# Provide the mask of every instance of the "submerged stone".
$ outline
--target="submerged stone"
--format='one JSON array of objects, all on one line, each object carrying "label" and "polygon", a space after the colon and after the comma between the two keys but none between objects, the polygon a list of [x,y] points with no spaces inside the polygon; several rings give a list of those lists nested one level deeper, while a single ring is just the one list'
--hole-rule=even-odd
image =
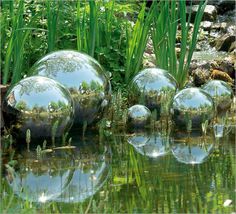
[{"label": "submerged stone", "polygon": [[64,86],[53,80],[45,77],[33,76],[34,77],[29,77],[22,80],[10,89],[6,95],[3,106],[3,110],[6,116],[5,121],[8,127],[12,128],[13,133],[16,133],[18,137],[25,138],[27,129],[31,130],[31,138],[41,138],[58,137],[62,136],[64,132],[67,132],[73,123],[74,107],[72,99],[68,90]]},{"label": "submerged stone", "polygon": [[[214,116],[214,109],[215,109],[213,100],[210,95],[201,89],[195,88],[187,88],[178,92],[175,96],[172,103],[172,112],[175,123],[178,128],[180,128],[183,126],[187,128],[195,128],[199,129],[201,128],[201,124],[205,122],[206,120],[210,121]],[[192,127],[187,127],[190,126]]]},{"label": "submerged stone", "polygon": [[110,83],[108,78],[105,72],[99,63],[94,59],[86,54],[75,51],[69,50],[63,50],[50,53],[35,63],[31,71],[32,74],[36,74],[41,76],[45,76],[56,80],[65,86],[70,92],[74,101],[75,105],[75,119],[74,123],[79,124],[88,123],[92,123],[99,114],[102,109],[102,105],[104,100],[108,98],[111,92]]},{"label": "submerged stone", "polygon": [[[177,89],[177,83],[174,77],[172,76],[166,71],[162,69],[156,68],[149,68],[143,70],[138,74],[136,75],[132,81],[132,83],[131,90],[134,95],[135,102],[144,105],[152,111],[156,111],[157,115],[157,119],[159,119],[161,114],[161,108],[166,109],[170,108],[169,107],[168,105],[170,100],[172,99]],[[139,98],[139,100],[136,99]]]},{"label": "submerged stone", "polygon": [[149,109],[146,107],[142,105],[134,105],[128,109],[128,125],[132,128],[143,128],[149,124],[150,122],[151,117],[151,113]]},{"label": "submerged stone", "polygon": [[229,85],[225,82],[220,80],[211,80],[202,87],[202,89],[212,96],[218,111],[225,111],[229,109],[233,100],[233,91]]}]

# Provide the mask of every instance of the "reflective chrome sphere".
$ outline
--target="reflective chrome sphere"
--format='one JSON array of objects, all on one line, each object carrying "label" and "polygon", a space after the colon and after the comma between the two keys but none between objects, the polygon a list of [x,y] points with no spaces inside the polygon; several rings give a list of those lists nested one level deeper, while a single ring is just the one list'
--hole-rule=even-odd
[{"label": "reflective chrome sphere", "polygon": [[132,136],[128,139],[128,142],[132,145],[133,145],[136,151],[142,155],[144,155],[148,157],[155,158],[166,155],[166,154],[170,152],[170,148],[171,138],[170,140],[169,136],[163,135],[161,133],[157,133],[149,135],[144,133],[142,139],[140,132],[139,134]]},{"label": "reflective chrome sphere", "polygon": [[90,123],[94,121],[102,107],[104,103],[103,101],[108,98],[108,96],[111,92],[110,83],[103,69],[97,61],[91,57],[85,54],[76,51],[68,50],[63,50],[50,53],[35,63],[32,69],[31,73],[42,76],[45,76],[56,80],[62,84],[69,89],[75,104],[75,119],[74,123],[78,124],[82,124],[85,122]]},{"label": "reflective chrome sphere", "polygon": [[81,145],[75,149],[73,153],[75,164],[73,168],[74,173],[72,178],[68,186],[64,192],[55,200],[59,202],[70,203],[74,203],[81,202],[94,195],[106,182],[110,175],[111,169],[109,161],[110,157],[110,152],[107,148],[97,144],[95,140],[90,141],[86,141],[83,146],[82,141],[77,139],[73,139],[73,142],[76,142],[76,145]]},{"label": "reflective chrome sphere", "polygon": [[26,152],[21,159],[18,160],[18,170],[14,170],[13,168],[7,168],[6,178],[11,188],[16,195],[21,198],[28,201],[33,202],[39,202],[43,203],[54,200],[64,191],[68,184],[71,178],[73,172],[72,168],[74,164],[70,156],[69,152],[57,150],[52,152],[41,154],[40,158],[35,152]]},{"label": "reflective chrome sphere", "polygon": [[210,136],[203,137],[198,135],[199,136],[193,136],[193,135],[189,137],[185,135],[180,138],[178,137],[174,139],[174,144],[172,144],[172,153],[177,160],[178,161],[182,163],[189,164],[200,164],[204,162],[213,151],[214,149],[214,138]]},{"label": "reflective chrome sphere", "polygon": [[68,131],[72,124],[73,120],[74,109],[74,105],[72,99],[68,90],[63,86],[57,82],[51,79],[44,77],[36,76],[26,78],[17,83],[14,87],[10,89],[6,95],[3,106],[3,110],[6,115],[6,123],[13,128],[13,130],[19,135],[17,136],[25,138],[27,129],[30,129],[32,138],[46,138],[51,137],[53,131],[55,137],[60,137],[64,132]]},{"label": "reflective chrome sphere", "polygon": [[211,120],[214,116],[214,104],[213,100],[210,95],[201,89],[195,88],[187,88],[178,92],[175,96],[173,100],[172,107],[173,118],[175,122],[178,127],[184,126],[188,127],[189,120],[191,123],[191,127],[194,128],[201,128],[201,124],[207,120]]},{"label": "reflective chrome sphere", "polygon": [[233,91],[229,85],[225,82],[220,80],[211,80],[202,87],[202,89],[212,96],[218,111],[224,111],[229,109],[233,100]]},{"label": "reflective chrome sphere", "polygon": [[161,108],[167,108],[168,110],[168,104],[169,102],[173,97],[177,89],[177,83],[173,76],[172,76],[166,71],[162,69],[156,68],[150,68],[142,70],[139,74],[135,76],[132,82],[132,92],[134,92],[134,98],[140,98],[136,102],[143,104],[148,107],[151,111],[156,110],[157,114],[157,120],[160,116],[161,112]]},{"label": "reflective chrome sphere", "polygon": [[142,105],[134,105],[128,109],[128,125],[133,128],[142,128],[149,124],[150,122],[151,117],[151,113],[149,109],[146,107]]}]

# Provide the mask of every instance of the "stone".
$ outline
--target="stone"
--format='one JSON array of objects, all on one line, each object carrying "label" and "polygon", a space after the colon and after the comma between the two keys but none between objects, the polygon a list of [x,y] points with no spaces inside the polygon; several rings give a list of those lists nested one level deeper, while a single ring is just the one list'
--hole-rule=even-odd
[{"label": "stone", "polygon": [[211,75],[211,79],[223,80],[224,81],[230,84],[231,85],[233,85],[234,80],[225,72],[215,69],[213,69]]},{"label": "stone", "polygon": [[211,76],[210,70],[202,68],[198,68],[196,69],[191,72],[193,77],[193,81],[195,85],[196,86],[200,86],[205,83],[210,79],[210,74]]},{"label": "stone", "polygon": [[236,36],[234,35],[225,34],[219,38],[218,37],[215,41],[215,47],[217,51],[224,51],[228,52],[229,51],[232,44],[236,39]]},{"label": "stone", "polygon": [[210,94],[213,99],[218,111],[228,111],[231,106],[231,104],[233,100],[233,91],[229,85],[225,82],[220,80],[211,80],[201,88],[209,94]]},{"label": "stone", "polygon": [[187,88],[180,91],[174,96],[171,107],[171,111],[173,119],[177,128],[180,129],[186,128],[190,132],[192,128],[196,129],[200,129],[203,123],[207,120],[210,122],[213,118],[215,113],[215,109],[214,102],[211,96],[203,90],[198,88]]},{"label": "stone", "polygon": [[204,30],[209,31],[210,31],[212,26],[212,22],[208,21],[203,21],[202,23],[201,21],[201,26]]},{"label": "stone", "polygon": [[85,123],[90,124],[97,118],[102,110],[102,104],[105,99],[109,100],[111,93],[111,87],[108,75],[97,61],[91,57],[83,53],[76,51],[66,50],[63,50],[50,53],[36,62],[31,70],[31,73],[51,78],[59,82],[65,86],[70,92],[72,96],[73,100],[75,104],[75,118],[74,123],[77,125],[81,125]]},{"label": "stone", "polygon": [[[217,10],[215,6],[213,5],[206,5],[203,16],[202,21],[211,21],[211,22],[216,20],[217,12]],[[193,5],[192,8],[190,7],[187,8],[188,15],[189,14],[191,13],[191,22],[193,23],[198,9],[198,5]]]},{"label": "stone", "polygon": [[142,104],[152,111],[156,111],[157,115],[157,119],[159,119],[161,114],[161,110],[168,108],[168,104],[174,95],[178,87],[177,80],[176,82],[175,78],[166,71],[162,69],[156,68],[149,68],[141,71],[135,76],[131,83],[131,92],[135,103]]},{"label": "stone", "polygon": [[74,104],[68,90],[61,84],[49,78],[38,76],[34,76],[23,79],[11,88],[10,88],[5,97],[3,104],[3,111],[6,117],[5,122],[7,127],[13,129],[12,132],[16,134],[18,138],[25,138],[27,129],[31,130],[31,138],[51,138],[53,134],[56,137],[60,137],[69,130],[73,122],[74,116]]}]

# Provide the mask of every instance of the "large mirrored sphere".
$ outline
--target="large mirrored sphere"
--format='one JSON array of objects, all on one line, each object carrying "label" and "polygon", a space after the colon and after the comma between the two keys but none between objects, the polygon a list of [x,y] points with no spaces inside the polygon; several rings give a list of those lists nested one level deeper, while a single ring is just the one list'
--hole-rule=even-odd
[{"label": "large mirrored sphere", "polygon": [[68,186],[64,192],[55,201],[66,203],[74,203],[81,202],[92,196],[101,189],[109,177],[111,172],[110,161],[110,151],[107,146],[99,145],[98,139],[92,138],[83,141],[75,136],[73,140],[74,145],[79,145],[73,152],[75,164],[73,168],[74,173],[70,182]]},{"label": "large mirrored sphere", "polygon": [[128,109],[128,126],[132,128],[143,128],[148,125],[149,125],[151,117],[151,111],[146,107],[142,105],[134,105]]},{"label": "large mirrored sphere", "polygon": [[168,154],[170,151],[171,138],[170,137],[166,135],[161,133],[149,134],[145,133],[141,134],[142,133],[138,133],[128,138],[128,143],[129,143],[133,146],[136,151],[142,155],[152,158],[156,158]]},{"label": "large mirrored sphere", "polygon": [[144,105],[152,111],[156,110],[157,114],[157,119],[159,119],[161,113],[161,107],[163,108],[167,106],[168,109],[168,104],[169,102],[173,97],[177,89],[177,83],[173,76],[172,76],[166,71],[162,69],[156,68],[149,68],[143,70],[139,73],[136,75],[132,81],[131,90],[134,94],[134,99],[140,98],[134,102],[138,103]]},{"label": "large mirrored sphere", "polygon": [[43,203],[54,200],[64,191],[68,184],[73,174],[73,170],[71,170],[74,164],[68,152],[59,150],[45,153],[44,153],[39,156],[36,152],[30,152],[21,153],[22,158],[18,159],[18,164],[15,170],[8,167],[6,171],[7,171],[6,178],[13,192],[19,197],[25,200],[32,202],[39,202]]},{"label": "large mirrored sphere", "polygon": [[85,122],[92,123],[97,116],[103,105],[111,92],[110,83],[108,79],[104,70],[96,60],[89,56],[85,54],[76,51],[68,50],[63,50],[50,53],[35,63],[31,71],[31,73],[35,75],[45,76],[53,79],[59,82],[65,86],[70,92],[74,101],[75,105],[75,118],[74,123],[78,124],[82,124]]},{"label": "large mirrored sphere", "polygon": [[216,106],[217,104],[217,110],[220,111],[225,111],[229,109],[231,105],[233,98],[233,91],[229,85],[225,82],[220,80],[211,80],[202,87],[202,89],[212,96],[213,99],[215,103]]},{"label": "large mirrored sphere", "polygon": [[30,129],[32,138],[47,138],[52,136],[59,137],[71,127],[73,120],[74,110],[74,106],[73,101],[68,90],[63,86],[57,82],[51,79],[44,77],[37,76],[34,76],[23,79],[14,86],[10,89],[6,95],[4,102],[3,110],[6,116],[5,123],[12,128],[14,133],[17,133],[18,137],[22,137],[25,138],[27,129]]},{"label": "large mirrored sphere", "polygon": [[190,136],[184,135],[186,136],[179,137],[179,136],[174,138],[174,144],[172,144],[172,153],[177,160],[178,161],[182,163],[189,164],[200,164],[207,160],[207,159],[214,149],[214,137],[212,136],[206,136],[204,137],[199,135],[195,136],[193,135],[189,137]]},{"label": "large mirrored sphere", "polygon": [[206,120],[210,121],[214,116],[214,104],[213,100],[210,95],[201,89],[195,88],[187,88],[178,92],[175,96],[173,100],[172,107],[173,118],[177,127],[180,128],[184,126],[187,127],[189,122],[191,123],[191,127],[194,128],[199,129],[201,128],[201,124],[205,122]]}]

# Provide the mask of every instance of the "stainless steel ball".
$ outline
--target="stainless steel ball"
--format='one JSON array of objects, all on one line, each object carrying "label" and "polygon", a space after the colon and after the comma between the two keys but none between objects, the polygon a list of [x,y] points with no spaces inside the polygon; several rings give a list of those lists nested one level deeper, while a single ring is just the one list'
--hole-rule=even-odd
[{"label": "stainless steel ball", "polygon": [[62,136],[64,132],[67,132],[73,123],[74,107],[73,101],[69,92],[64,86],[53,80],[45,77],[33,76],[23,79],[10,89],[6,95],[3,106],[3,110],[6,116],[6,123],[8,126],[13,128],[13,132],[19,137],[25,138],[27,129],[31,130],[31,138],[46,138],[54,136],[58,137]]},{"label": "stainless steel ball", "polygon": [[229,109],[233,100],[233,91],[231,87],[225,82],[220,80],[212,80],[203,85],[202,89],[212,96],[218,111],[225,111]]},{"label": "stainless steel ball", "polygon": [[182,163],[189,164],[200,164],[207,160],[207,159],[214,149],[214,138],[211,136],[205,136],[204,138],[201,136],[195,136],[193,135],[189,137],[190,136],[185,135],[180,138],[179,137],[175,138],[171,148],[173,156],[177,159],[177,161]]},{"label": "stainless steel ball", "polygon": [[142,105],[134,105],[128,109],[128,126],[131,128],[143,128],[149,124],[150,122],[151,117],[151,113],[149,109],[146,107]]},{"label": "stainless steel ball", "polygon": [[69,50],[63,50],[50,53],[35,63],[30,72],[35,75],[45,76],[53,79],[59,82],[65,86],[70,92],[74,101],[75,105],[75,118],[74,123],[78,124],[82,124],[85,122],[92,123],[98,115],[104,103],[104,100],[108,99],[111,92],[110,83],[108,78],[105,72],[99,63],[94,59],[86,54],[75,51]]},{"label": "stainless steel ball", "polygon": [[18,166],[16,170],[12,168],[8,167],[6,171],[6,179],[14,194],[24,200],[32,202],[36,202],[43,203],[54,200],[61,195],[68,185],[70,181],[73,174],[73,166],[74,164],[69,152],[61,150],[57,150],[50,152],[45,152],[39,156],[36,152],[29,152],[21,153],[22,158],[17,160]]},{"label": "stainless steel ball", "polygon": [[140,133],[137,135],[131,136],[128,140],[129,143],[133,146],[136,151],[142,155],[152,158],[156,158],[168,154],[170,151],[171,138],[170,137],[163,134],[159,133],[152,134],[150,135],[143,133],[143,139],[141,143],[140,140]]},{"label": "stainless steel ball", "polygon": [[182,128],[183,127],[187,128],[189,123],[190,124],[191,124],[190,130],[192,128],[199,129],[201,128],[201,124],[205,122],[206,120],[210,121],[214,116],[214,109],[215,109],[213,100],[210,95],[201,89],[195,88],[187,88],[178,92],[175,96],[172,103],[171,108],[171,112],[172,112],[175,123],[178,128]]},{"label": "stainless steel ball", "polygon": [[[167,114],[169,110],[169,104],[175,93],[178,87],[177,85],[178,85],[174,77],[172,76],[166,71],[162,69],[156,68],[149,68],[143,70],[134,77],[131,84],[131,91],[133,94],[133,99],[134,97],[136,103],[142,104],[146,106],[152,111],[156,110],[157,114],[157,119],[159,119],[161,114],[161,111],[165,110]],[[139,98],[138,100],[136,99]]]}]

